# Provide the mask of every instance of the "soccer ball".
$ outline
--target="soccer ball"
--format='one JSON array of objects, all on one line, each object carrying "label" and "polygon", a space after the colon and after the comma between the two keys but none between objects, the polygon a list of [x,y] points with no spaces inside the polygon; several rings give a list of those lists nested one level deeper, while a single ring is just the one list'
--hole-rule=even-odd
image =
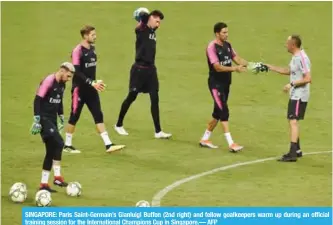
[{"label": "soccer ball", "polygon": [[18,183],[13,184],[10,189],[9,194],[10,197],[13,202],[17,203],[21,203],[25,201],[27,197],[27,188],[26,184],[20,182],[16,182]]},{"label": "soccer ball", "polygon": [[81,195],[82,186],[81,185],[79,182],[70,182],[66,188],[66,192],[68,196],[72,196],[77,197]]},{"label": "soccer ball", "polygon": [[140,22],[140,13],[143,12],[149,13],[149,10],[148,9],[144,7],[139,7],[141,8],[136,9],[133,14],[133,18],[138,22]]},{"label": "soccer ball", "polygon": [[144,200],[141,200],[136,203],[136,207],[150,207],[150,203],[149,202]]},{"label": "soccer ball", "polygon": [[49,191],[45,190],[41,190],[37,192],[35,198],[36,205],[40,207],[45,207],[50,206],[52,202],[51,193]]}]

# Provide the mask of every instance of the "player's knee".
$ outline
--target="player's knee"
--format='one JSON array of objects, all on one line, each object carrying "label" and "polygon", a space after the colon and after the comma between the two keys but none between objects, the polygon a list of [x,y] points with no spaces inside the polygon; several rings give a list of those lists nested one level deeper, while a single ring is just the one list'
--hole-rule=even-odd
[{"label": "player's knee", "polygon": [[56,140],[53,151],[54,152],[53,157],[52,159],[57,161],[61,161],[62,157],[62,153],[64,145],[64,142],[62,140],[58,140],[57,142]]},{"label": "player's knee", "polygon": [[45,170],[50,171],[52,168],[53,159],[53,155],[52,154],[48,154],[48,152],[45,156],[43,164],[43,170]]},{"label": "player's knee", "polygon": [[130,91],[128,94],[128,95],[125,100],[127,103],[131,103],[135,101],[137,97],[138,93],[139,92],[134,91]]},{"label": "player's knee", "polygon": [[101,111],[97,111],[99,112],[93,113],[93,115],[95,124],[103,123],[104,122],[103,119],[103,113]]},{"label": "player's knee", "polygon": [[62,148],[56,147],[58,148],[55,148],[53,159],[53,160],[60,161],[61,161],[62,157],[62,154],[63,148]]},{"label": "player's knee", "polygon": [[291,126],[294,127],[292,126],[297,126],[297,119],[293,119],[289,120],[290,127]]},{"label": "player's knee", "polygon": [[229,111],[227,108],[225,111],[224,109],[221,113],[221,115],[220,120],[223,121],[228,121],[229,119]]},{"label": "player's knee", "polygon": [[220,120],[220,114],[216,112],[213,112],[212,115],[213,118],[218,121]]},{"label": "player's knee", "polygon": [[68,123],[74,126],[75,126],[79,119],[80,115],[78,115],[71,113],[70,117],[68,121]]}]

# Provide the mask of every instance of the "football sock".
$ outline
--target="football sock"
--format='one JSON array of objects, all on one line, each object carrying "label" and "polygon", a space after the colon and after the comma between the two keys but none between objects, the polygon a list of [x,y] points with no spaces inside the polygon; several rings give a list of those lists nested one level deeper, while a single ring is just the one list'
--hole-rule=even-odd
[{"label": "football sock", "polygon": [[297,152],[301,152],[300,142],[300,138],[298,138],[297,141]]},{"label": "football sock", "polygon": [[66,137],[65,144],[67,146],[72,146],[72,134],[70,133],[66,133]]},{"label": "football sock", "polygon": [[224,134],[229,146],[233,144],[234,143],[230,132],[226,133],[224,133]]},{"label": "football sock", "polygon": [[61,169],[60,165],[53,165],[54,176],[57,177],[61,176],[60,169],[61,171]]},{"label": "football sock", "polygon": [[207,141],[205,140],[209,140],[210,137],[212,132],[207,129],[204,133],[203,138],[202,136],[202,140]]},{"label": "football sock", "polygon": [[232,139],[230,132],[226,133],[224,133],[225,139],[227,139],[228,144],[229,146],[233,144],[234,142]]},{"label": "football sock", "polygon": [[42,170],[42,174],[41,181],[42,184],[47,184],[48,183],[50,171]]},{"label": "football sock", "polygon": [[298,151],[297,147],[297,143],[295,142],[291,142],[290,145],[290,152],[292,156],[295,156],[296,154],[297,149]]},{"label": "football sock", "polygon": [[112,143],[109,137],[107,132],[106,131],[100,134],[100,136],[101,136],[103,140],[105,145],[111,145]]}]

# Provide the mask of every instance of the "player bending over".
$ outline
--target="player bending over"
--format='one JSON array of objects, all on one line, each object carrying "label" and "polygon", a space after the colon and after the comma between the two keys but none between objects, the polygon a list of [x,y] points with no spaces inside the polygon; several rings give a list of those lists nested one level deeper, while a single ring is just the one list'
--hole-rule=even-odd
[{"label": "player bending over", "polygon": [[298,157],[302,157],[302,153],[300,145],[299,128],[298,121],[304,119],[307,105],[310,95],[310,91],[311,75],[310,71],[311,63],[309,58],[305,52],[301,47],[302,42],[299,35],[293,35],[288,37],[286,44],[287,51],[292,54],[292,57],[288,67],[284,68],[279,67],[267,64],[266,65],[270,70],[278,73],[284,75],[290,76],[290,82],[284,86],[283,91],[287,93],[289,92],[289,99],[288,104],[287,119],[289,123],[290,129],[290,148],[288,153],[283,155],[278,161],[285,162],[296,162]]},{"label": "player bending over", "polygon": [[[63,95],[65,88],[65,83],[69,81],[75,71],[74,66],[70,63],[66,62],[61,65],[59,70],[43,79],[39,87],[34,100],[34,121],[30,131],[34,135],[40,133],[42,139],[45,145],[46,150],[46,154],[44,158],[41,182],[40,185],[40,190],[44,189],[52,192],[56,192],[56,190],[51,189],[48,183],[50,172],[53,166],[54,174],[54,184],[65,188],[67,184],[61,174],[60,170],[61,166],[60,165],[64,143],[62,138],[58,130],[63,129],[64,122],[63,107]],[[57,125],[57,114],[60,119],[59,128]]]},{"label": "player bending over", "polygon": [[[254,71],[260,72],[264,71],[263,65],[260,63],[256,63],[248,62],[240,57],[235,51],[229,42],[227,41],[228,37],[228,25],[222,22],[219,22],[214,25],[215,40],[210,42],[206,50],[209,71],[208,86],[214,101],[214,107],[212,115],[212,119],[208,124],[208,126],[202,138],[199,143],[201,147],[215,148],[219,148],[213,144],[209,139],[212,133],[220,120],[221,122],[228,145],[231,152],[237,152],[243,149],[244,147],[234,142],[229,129],[229,115],[228,100],[232,78],[232,72],[244,72],[248,69]],[[236,66],[232,66],[232,61],[238,65]]]},{"label": "player bending over", "polygon": [[139,23],[135,29],[136,37],[136,55],[135,62],[132,66],[130,73],[129,92],[122,104],[117,123],[114,128],[119,135],[128,135],[128,133],[123,126],[123,121],[128,110],[137,97],[138,93],[149,93],[151,102],[151,114],[153,119],[155,130],[155,138],[161,139],[166,138],[170,138],[172,135],[162,131],[160,123],[159,110],[159,85],[156,66],[155,65],[156,43],[156,30],[159,28],[161,20],[163,20],[164,16],[162,12],[158,10],[154,10],[150,14],[146,8],[139,8],[134,13],[134,17]]},{"label": "player bending over", "polygon": [[107,153],[120,150],[126,146],[124,145],[116,145],[112,143],[106,130],[103,119],[103,115],[98,91],[103,91],[105,88],[105,84],[100,80],[96,80],[96,73],[97,57],[94,45],[96,38],[96,31],[94,27],[90,26],[84,26],[80,31],[82,39],[81,43],[75,47],[72,53],[72,62],[75,67],[75,75],[73,79],[72,90],[72,97],[71,112],[66,131],[66,139],[64,149],[65,152],[74,153],[81,153],[72,144],[72,137],[75,130],[75,127],[80,117],[84,104],[86,104],[93,117],[97,130],[104,142]]}]

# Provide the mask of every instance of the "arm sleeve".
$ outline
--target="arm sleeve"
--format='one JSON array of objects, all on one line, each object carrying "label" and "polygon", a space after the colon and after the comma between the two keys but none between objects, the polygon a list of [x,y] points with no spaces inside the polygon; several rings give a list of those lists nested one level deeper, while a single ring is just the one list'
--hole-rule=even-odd
[{"label": "arm sleeve", "polygon": [[91,85],[92,81],[91,79],[87,77],[84,73],[81,72],[80,67],[80,60],[82,53],[82,52],[80,47],[77,47],[73,50],[72,55],[72,64],[74,65],[75,69],[75,76],[79,77],[80,78],[86,83],[90,85]]},{"label": "arm sleeve", "polygon": [[303,74],[305,74],[309,72],[310,72],[310,62],[308,58],[306,57],[301,53],[300,56],[299,64]]},{"label": "arm sleeve", "polygon": [[41,83],[37,91],[34,101],[34,115],[40,115],[40,113],[41,107],[40,107],[42,99],[44,98],[52,86],[55,78],[53,78],[55,77],[51,75],[47,77],[46,77]]},{"label": "arm sleeve", "polygon": [[49,90],[52,86],[54,81],[54,76],[49,76],[45,78],[41,83],[37,91],[37,92],[36,96],[37,95],[42,98],[44,98]]},{"label": "arm sleeve", "polygon": [[36,95],[34,101],[34,116],[39,116],[40,114],[40,108],[42,97],[41,97],[38,95]]},{"label": "arm sleeve", "polygon": [[214,64],[218,62],[219,62],[218,55],[217,57],[216,49],[214,44],[209,44],[209,46],[207,48],[206,53],[210,64]]}]

